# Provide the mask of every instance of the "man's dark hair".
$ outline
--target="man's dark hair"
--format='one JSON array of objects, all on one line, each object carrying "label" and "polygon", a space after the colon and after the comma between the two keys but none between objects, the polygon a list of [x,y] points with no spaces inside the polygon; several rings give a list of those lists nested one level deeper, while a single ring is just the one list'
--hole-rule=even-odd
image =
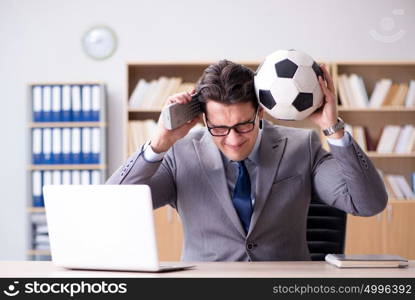
[{"label": "man's dark hair", "polygon": [[203,112],[206,112],[206,104],[209,99],[225,104],[233,104],[245,102],[251,102],[254,108],[257,109],[258,105],[254,87],[254,71],[245,66],[226,60],[221,60],[217,63],[211,65],[205,69],[203,74],[196,85],[196,90],[199,94],[198,98],[202,105]]}]

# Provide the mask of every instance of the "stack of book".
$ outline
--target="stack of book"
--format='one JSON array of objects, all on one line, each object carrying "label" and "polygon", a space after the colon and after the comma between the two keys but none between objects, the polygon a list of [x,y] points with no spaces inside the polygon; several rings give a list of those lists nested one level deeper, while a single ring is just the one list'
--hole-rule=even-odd
[{"label": "stack of book", "polygon": [[139,150],[139,149],[144,143],[148,141],[155,132],[157,127],[157,123],[153,120],[144,120],[142,121],[129,121],[128,128],[128,153],[131,154]]},{"label": "stack of book", "polygon": [[182,78],[176,77],[170,78],[163,76],[156,80],[147,81],[141,78],[136,85],[129,99],[129,107],[135,109],[160,110],[164,105],[168,97],[171,95],[182,92],[189,92],[195,87],[195,83],[186,83],[182,81]]},{"label": "stack of book", "polygon": [[[388,125],[383,128],[379,139],[375,140],[371,139],[369,135],[366,127],[357,125],[352,125],[345,123],[345,131],[349,132],[350,134],[359,145],[363,151],[373,151],[385,154],[389,153],[404,154],[410,154],[415,152],[415,130],[414,126],[409,124],[404,126],[392,125]],[[329,146],[324,136],[322,136],[323,148],[329,151]]]},{"label": "stack of book", "polygon": [[338,90],[342,107],[372,108],[376,108],[392,106],[403,107],[415,107],[415,80],[410,80],[409,83],[393,83],[391,79],[383,78],[376,83],[373,91],[369,98],[363,79],[356,74],[341,74],[338,79]]},{"label": "stack of book", "polygon": [[411,153],[415,152],[415,130],[414,126],[410,125],[399,126],[395,125],[388,125],[383,128],[376,150],[379,153],[397,153],[401,154],[406,153]]},{"label": "stack of book", "polygon": [[[157,123],[153,120],[143,120],[141,121],[129,121],[128,128],[128,151],[129,155],[130,155],[139,150],[141,146],[149,140],[155,132],[157,128]],[[196,126],[191,129],[192,130],[203,127],[199,122]]]},{"label": "stack of book", "polygon": [[404,175],[400,175],[384,174],[382,171],[378,170],[379,173],[382,177],[389,197],[392,198],[401,200],[410,199],[415,199],[415,172],[412,173],[412,188],[410,185]]},{"label": "stack of book", "polygon": [[369,151],[373,149],[372,143],[366,131],[367,130],[365,127],[356,125],[351,125],[346,123],[345,126],[345,130],[351,134],[351,135],[361,148],[361,149],[365,151]]}]

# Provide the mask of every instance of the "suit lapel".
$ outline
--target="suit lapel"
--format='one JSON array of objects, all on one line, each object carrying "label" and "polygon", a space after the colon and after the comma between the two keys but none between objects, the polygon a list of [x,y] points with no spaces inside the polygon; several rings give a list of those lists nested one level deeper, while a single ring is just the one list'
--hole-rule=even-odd
[{"label": "suit lapel", "polygon": [[226,177],[222,159],[219,150],[208,133],[206,133],[200,141],[196,140],[193,141],[198,158],[207,183],[208,183],[222,206],[225,212],[239,232],[245,237],[245,233],[235,209],[230,196]]},{"label": "suit lapel", "polygon": [[272,184],[277,173],[284,151],[287,139],[286,137],[278,136],[277,131],[270,125],[265,122],[265,126],[259,150],[260,152],[259,164],[258,168],[256,190],[256,195],[254,209],[248,234],[249,236],[257,222],[271,189]]}]

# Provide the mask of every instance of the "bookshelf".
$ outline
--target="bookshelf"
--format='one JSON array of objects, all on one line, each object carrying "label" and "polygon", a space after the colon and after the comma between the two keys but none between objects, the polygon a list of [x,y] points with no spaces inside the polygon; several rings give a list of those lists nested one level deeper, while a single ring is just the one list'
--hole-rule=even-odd
[{"label": "bookshelf", "polygon": [[[126,98],[124,102],[125,121],[124,126],[124,149],[125,159],[137,149],[131,149],[129,136],[135,134],[129,130],[129,121],[142,121],[148,119],[157,121],[160,114],[160,109],[143,108],[144,109],[130,108],[128,101],[140,79],[154,80],[162,76],[173,77],[179,76],[186,82],[195,82],[201,76],[204,69],[213,62],[131,62],[126,64]],[[403,82],[415,78],[415,62],[335,62],[331,63],[325,62],[328,67],[337,88],[339,74],[346,73],[356,73],[363,77],[367,90],[371,93],[377,80],[383,77],[389,77],[398,82]],[[372,139],[378,139],[383,127],[387,124],[415,124],[415,108],[391,107],[372,108],[346,107],[338,106],[339,114],[347,123],[370,127],[369,134]],[[182,239],[182,231],[179,217],[172,208],[164,207],[155,211],[156,230],[159,248],[159,255],[162,260],[176,260],[180,258]],[[406,179],[411,182],[410,174],[415,171],[415,153],[379,153],[375,151],[367,151],[368,155],[377,167],[387,173],[405,175]],[[370,248],[362,246],[363,230],[358,231],[361,226],[366,226],[370,232],[377,228],[383,228],[387,226],[371,226],[372,218],[376,220],[381,217],[364,218],[349,216],[346,244],[346,252],[351,253],[380,253],[380,248],[374,247]],[[320,131],[314,124],[308,121],[302,121],[294,122],[277,120],[266,114],[265,119],[280,125],[304,128],[312,128]],[[409,200],[403,200],[390,198],[389,204],[398,207],[404,205],[408,208],[415,207],[415,199]],[[239,62],[255,70],[260,62],[251,61],[247,62]],[[400,222],[398,226],[413,226],[413,222],[409,219],[405,225]],[[385,236],[382,240],[388,240],[387,233],[380,232],[379,236]],[[415,258],[415,249],[409,254],[409,258]],[[393,214],[394,218],[399,218],[399,215]],[[367,234],[363,237],[367,239]]]},{"label": "bookshelf", "polygon": [[[413,235],[409,230],[414,226],[415,208],[415,199],[398,199],[390,197],[387,207],[384,211],[376,216],[365,218],[349,215],[346,233],[346,253],[388,253],[401,255],[410,259],[415,259],[415,244],[413,240]],[[364,126],[367,130],[368,138],[373,141],[378,141],[383,129],[387,125],[397,125],[401,126],[409,124],[415,127],[415,107],[405,107],[401,105],[390,105],[373,108],[349,107],[339,107],[339,114],[347,124]],[[332,71],[336,86],[339,91],[339,75],[344,74],[356,74],[363,79],[368,95],[372,95],[377,82],[383,78],[387,78],[398,84],[407,83],[411,80],[415,80],[415,61],[403,61],[401,62],[337,62],[332,64]],[[375,151],[366,152],[377,168],[388,174],[394,174],[403,175],[412,186],[412,174],[415,170],[415,153],[379,153]]]},{"label": "bookshelf", "polygon": [[[100,82],[44,82],[46,83],[28,83],[27,127],[28,141],[27,185],[28,245],[26,254],[28,260],[50,260],[50,253],[43,197],[41,189],[44,184],[102,184],[106,178],[106,104],[105,85]],[[75,129],[79,135],[73,134]]]}]

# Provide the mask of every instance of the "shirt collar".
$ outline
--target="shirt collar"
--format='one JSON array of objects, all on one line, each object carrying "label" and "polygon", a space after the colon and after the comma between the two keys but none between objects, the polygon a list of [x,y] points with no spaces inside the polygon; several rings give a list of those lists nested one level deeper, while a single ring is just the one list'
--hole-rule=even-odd
[{"label": "shirt collar", "polygon": [[[247,159],[253,162],[254,164],[259,165],[259,148],[262,137],[262,129],[259,129],[255,144],[251,152],[248,156]],[[230,162],[234,162],[230,160],[221,152],[220,153],[221,155],[225,166],[227,166]]]}]

